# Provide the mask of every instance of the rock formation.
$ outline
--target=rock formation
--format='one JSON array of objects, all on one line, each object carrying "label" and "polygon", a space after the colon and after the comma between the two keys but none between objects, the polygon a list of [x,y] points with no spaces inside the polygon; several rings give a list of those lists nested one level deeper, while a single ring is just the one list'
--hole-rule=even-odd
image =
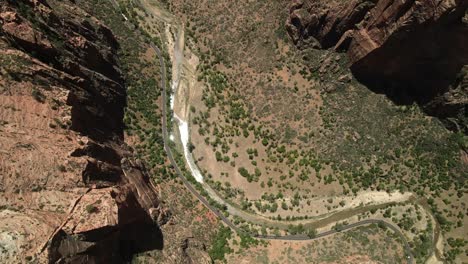
[{"label": "rock formation", "polygon": [[134,158],[132,149],[123,142],[123,116],[126,99],[125,83],[116,59],[117,41],[110,30],[98,20],[68,1],[22,0],[0,0],[0,11],[0,246],[6,249],[0,252],[0,263],[17,263],[34,260],[44,263],[118,263],[126,261],[134,253],[162,247],[162,237],[157,224],[157,219],[165,219],[162,215],[165,211],[159,204],[158,197],[142,164]]},{"label": "rock formation", "polygon": [[377,91],[383,91],[398,103],[409,103],[416,101],[430,114],[443,118],[450,127],[468,133],[467,115],[468,117],[468,92],[461,76],[467,72],[462,68],[468,64],[468,0],[424,0],[420,1],[410,0],[362,0],[340,1],[308,0],[294,0],[290,9],[290,16],[287,22],[287,29],[294,42],[303,48],[308,47],[330,48],[347,51],[350,62],[350,68],[357,79]]}]

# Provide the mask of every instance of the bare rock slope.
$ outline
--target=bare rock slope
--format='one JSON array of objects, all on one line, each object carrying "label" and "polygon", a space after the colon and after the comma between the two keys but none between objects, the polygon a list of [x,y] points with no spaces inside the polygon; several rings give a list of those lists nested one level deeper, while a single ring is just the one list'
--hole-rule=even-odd
[{"label": "bare rock slope", "polygon": [[137,252],[162,247],[162,236],[156,223],[162,211],[157,195],[141,162],[134,158],[132,149],[123,143],[123,116],[126,98],[124,81],[116,60],[117,41],[111,31],[99,21],[76,6],[72,1],[17,0],[0,0],[0,222],[0,263],[18,263],[36,259],[42,263],[70,262],[83,263],[116,263],[123,262]]},{"label": "bare rock slope", "polygon": [[416,101],[430,114],[443,118],[452,129],[468,132],[468,93],[466,84],[460,84],[467,72],[462,68],[468,64],[468,1],[462,0],[402,0],[362,0],[340,1],[308,0],[294,0],[291,5],[287,26],[288,31],[295,43],[302,47],[330,48],[347,51],[350,62],[350,67],[356,78],[375,90],[383,91],[398,103],[409,103]]}]

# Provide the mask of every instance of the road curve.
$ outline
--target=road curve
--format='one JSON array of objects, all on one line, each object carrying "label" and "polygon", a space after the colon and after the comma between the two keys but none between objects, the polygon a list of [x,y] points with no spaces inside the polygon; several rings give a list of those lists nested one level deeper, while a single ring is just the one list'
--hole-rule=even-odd
[{"label": "road curve", "polygon": [[[170,162],[174,168],[178,176],[182,181],[188,190],[213,213],[228,226],[236,232],[241,234],[245,234],[245,232],[236,226],[222,213],[208,202],[205,197],[198,193],[198,192],[185,177],[173,157],[172,151],[169,144],[167,125],[167,98],[166,73],[164,60],[159,48],[151,42],[150,45],[155,51],[159,59],[161,71],[162,103],[163,114],[162,115],[162,128],[164,147]],[[320,233],[313,237],[310,237],[306,235],[283,235],[285,236],[258,235],[253,237],[268,240],[277,240],[300,241],[310,241],[319,239],[331,235],[365,225],[374,224],[382,224],[389,228],[399,235],[404,243],[404,247],[406,254],[407,260],[409,264],[413,264],[413,256],[409,245],[406,239],[400,230],[390,223],[383,220],[371,219],[367,219],[361,221],[343,226],[339,231],[334,229]]]},{"label": "road curve", "polygon": [[[162,116],[162,128],[164,147],[169,160],[175,171],[178,177],[189,191],[207,208],[213,213],[226,225],[239,234],[250,235],[245,232],[236,226],[220,211],[209,203],[206,198],[201,195],[191,184],[183,174],[176,162],[169,144],[167,125],[167,105],[166,72],[164,60],[160,49],[152,42],[150,42],[150,46],[156,53],[159,60],[161,72],[162,107],[163,111]],[[253,235],[257,238],[267,240],[303,241],[312,241],[341,232],[347,231],[357,227],[372,224],[382,224],[389,228],[399,235],[404,243],[405,254],[407,259],[408,264],[412,264],[414,260],[410,247],[403,233],[394,225],[383,220],[371,219],[366,219],[352,224],[344,225],[338,230],[334,229],[320,233],[313,237],[302,234],[298,235],[286,235],[282,236],[262,235]],[[114,0],[110,0],[113,5],[120,11],[118,2]],[[121,14],[127,22],[127,18],[121,12]]]}]

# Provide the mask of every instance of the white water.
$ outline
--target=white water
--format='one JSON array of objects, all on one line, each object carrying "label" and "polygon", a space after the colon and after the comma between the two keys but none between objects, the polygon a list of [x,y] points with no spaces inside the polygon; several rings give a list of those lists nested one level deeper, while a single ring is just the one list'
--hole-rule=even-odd
[{"label": "white water", "polygon": [[[183,29],[179,29],[179,31],[175,38],[174,45],[174,59],[172,72],[173,72],[174,79],[172,85],[172,93],[170,99],[170,106],[173,113],[173,117],[178,123],[179,131],[180,135],[180,139],[183,146],[184,156],[189,167],[190,171],[197,182],[203,183],[203,177],[200,171],[196,165],[194,161],[193,157],[189,150],[188,146],[189,142],[189,127],[187,121],[182,120],[174,111],[175,97],[179,88],[181,75],[181,71],[183,62],[183,55],[184,43],[182,42],[184,35]],[[172,136],[171,141],[174,137]]]},{"label": "white water", "polygon": [[169,101],[171,106],[171,110],[175,111],[174,110],[174,96],[175,98],[174,94],[175,94],[177,90],[177,86],[179,86],[179,82],[177,81],[175,81],[172,85],[172,89],[171,98],[170,96]]},{"label": "white water", "polygon": [[179,127],[179,131],[181,140],[183,147],[184,155],[189,166],[189,168],[197,182],[202,183],[203,183],[203,177],[197,166],[194,161],[192,155],[189,150],[188,146],[189,140],[189,130],[188,123],[179,118],[176,114],[174,114],[174,118],[178,121]]}]

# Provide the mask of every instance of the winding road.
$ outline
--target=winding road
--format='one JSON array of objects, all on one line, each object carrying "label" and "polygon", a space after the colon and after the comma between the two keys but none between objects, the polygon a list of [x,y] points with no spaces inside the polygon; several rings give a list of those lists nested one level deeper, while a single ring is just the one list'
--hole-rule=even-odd
[{"label": "winding road", "polygon": [[[163,108],[162,119],[162,129],[165,152],[178,177],[189,191],[208,209],[220,219],[224,224],[228,226],[237,233],[249,235],[232,223],[232,221],[216,208],[210,204],[206,198],[200,194],[184,175],[175,160],[171,149],[169,145],[169,135],[167,125],[167,103],[166,66],[160,49],[152,42],[150,42],[150,46],[156,53],[159,60],[161,72],[162,110]],[[405,255],[409,264],[413,264],[414,260],[410,247],[405,237],[398,227],[383,220],[375,219],[366,219],[352,224],[344,225],[338,230],[334,229],[320,233],[313,237],[310,237],[304,234],[276,236],[270,235],[253,235],[257,238],[267,240],[301,241],[311,241],[349,230],[361,226],[373,224],[382,224],[384,225],[396,233],[402,240],[404,244]],[[113,5],[119,10],[119,4],[114,0],[110,0]],[[126,22],[128,19],[121,13]],[[129,26],[134,30],[133,27]]]},{"label": "winding road", "polygon": [[[178,177],[179,177],[187,189],[203,204],[225,224],[238,233],[245,234],[245,232],[232,223],[233,222],[216,208],[209,203],[206,198],[199,193],[191,184],[183,174],[175,160],[171,149],[169,145],[169,141],[167,125],[167,97],[166,72],[164,60],[160,49],[152,43],[150,43],[151,48],[155,51],[159,59],[161,74],[162,100],[162,107],[163,111],[162,118],[162,128],[164,147],[170,162],[174,168]],[[413,264],[413,256],[409,245],[405,237],[399,229],[399,228],[390,223],[382,220],[372,219],[367,219],[361,221],[343,226],[339,231],[334,229],[324,232],[318,234],[312,238],[306,235],[294,235],[274,236],[268,235],[264,236],[258,235],[254,236],[257,238],[269,240],[309,241],[316,240],[328,236],[355,228],[361,226],[372,224],[382,224],[398,234],[404,243],[404,247],[406,254],[408,264]]]}]

